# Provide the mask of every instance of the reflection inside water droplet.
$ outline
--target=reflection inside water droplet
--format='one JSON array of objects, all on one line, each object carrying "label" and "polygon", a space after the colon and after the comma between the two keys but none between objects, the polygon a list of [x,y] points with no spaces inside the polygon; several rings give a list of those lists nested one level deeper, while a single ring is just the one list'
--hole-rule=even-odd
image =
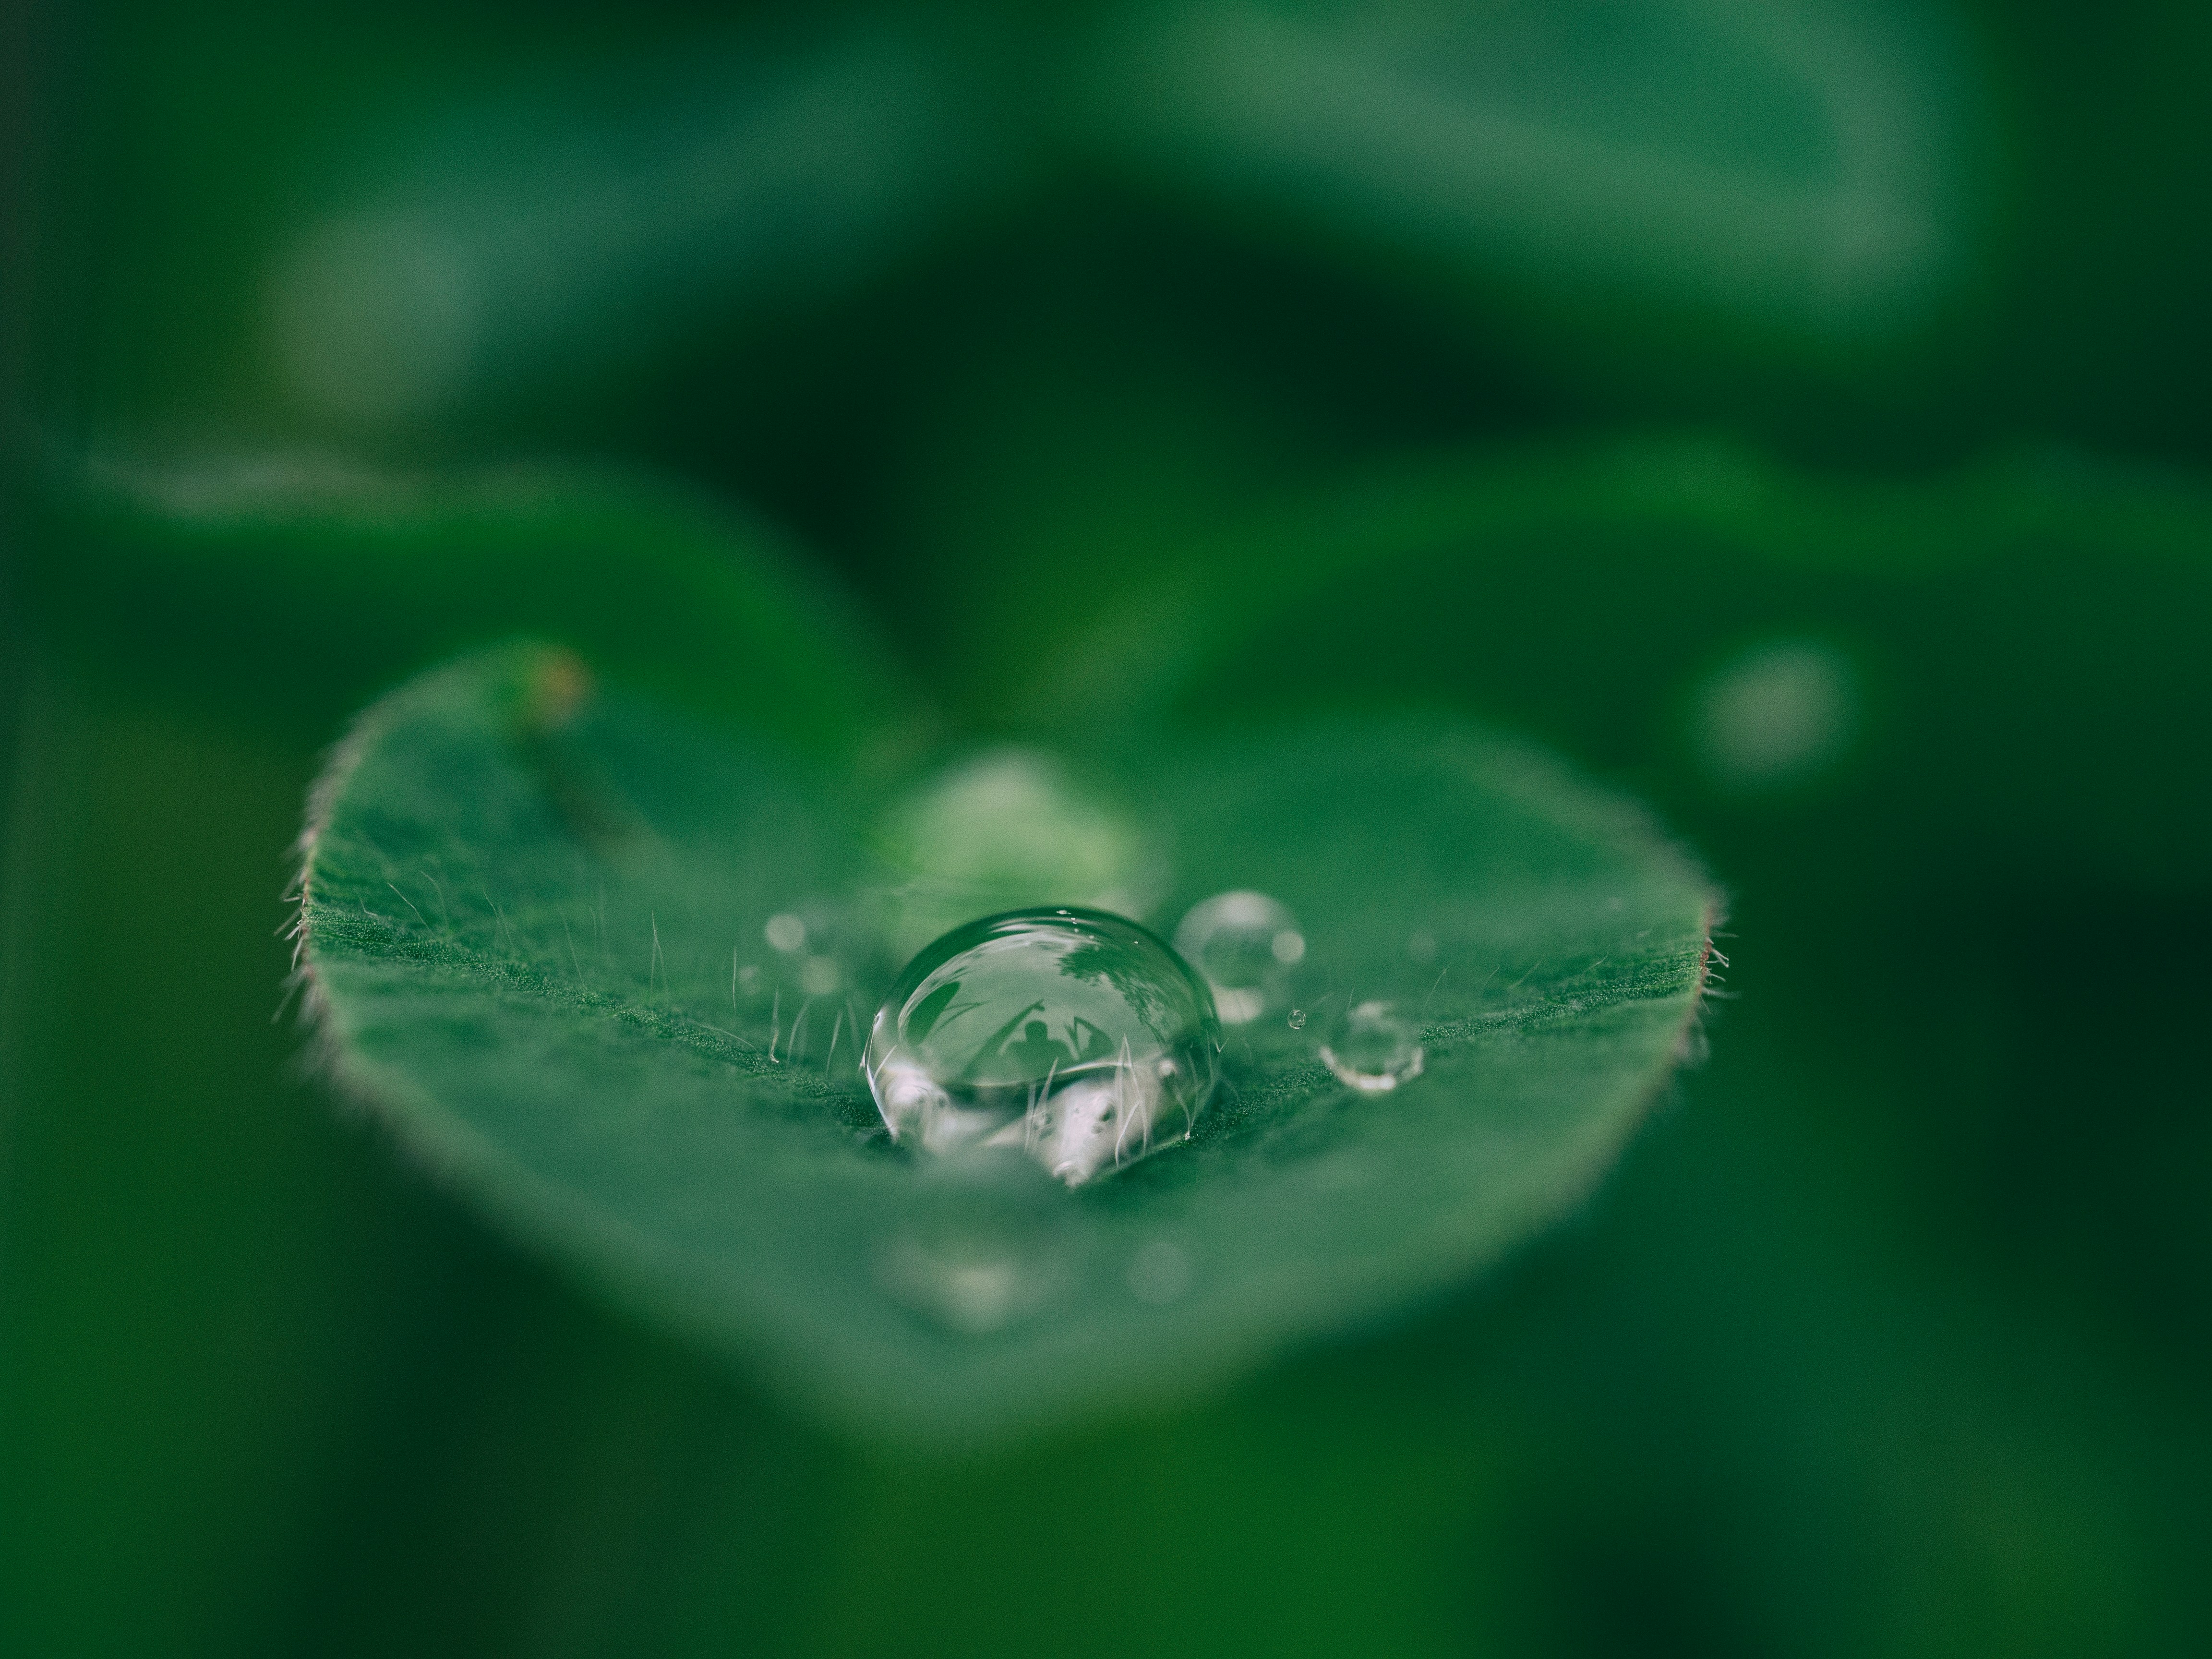
[{"label": "reflection inside water droplet", "polygon": [[1288,970],[1305,956],[1306,942],[1291,912],[1276,899],[1261,892],[1241,889],[1216,895],[1191,908],[1176,928],[1175,945],[1208,981],[1221,1021],[1226,1024],[1243,1024],[1287,1002]]},{"label": "reflection inside water droplet", "polygon": [[1364,1093],[1379,1093],[1396,1089],[1421,1073],[1426,1056],[1413,1024],[1394,1011],[1390,1003],[1367,1001],[1352,1006],[1319,1053],[1320,1058],[1340,1082]]},{"label": "reflection inside water droplet", "polygon": [[1206,988],[1170,947],[1136,924],[1103,911],[1053,908],[1014,912],[970,923],[928,945],[907,968],[873,1021],[864,1066],[878,1110],[895,1139],[939,1157],[993,1148],[1018,1148],[1069,1186],[1079,1185],[1187,1134],[1212,1094],[1218,1073],[1218,1027]]}]

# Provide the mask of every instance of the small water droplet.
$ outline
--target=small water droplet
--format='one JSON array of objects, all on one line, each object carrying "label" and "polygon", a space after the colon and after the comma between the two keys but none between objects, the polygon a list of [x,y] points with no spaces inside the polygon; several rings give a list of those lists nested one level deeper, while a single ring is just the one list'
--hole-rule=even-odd
[{"label": "small water droplet", "polygon": [[1193,907],[1176,927],[1176,945],[1207,980],[1223,1024],[1244,1024],[1287,1001],[1286,969],[1304,957],[1307,945],[1293,914],[1278,900],[1258,890],[1239,890],[1218,894]]},{"label": "small water droplet", "polygon": [[1288,1017],[1288,1027],[1294,1030],[1301,1030],[1304,1029],[1308,1017],[1305,1010],[1293,1008]]},{"label": "small water droplet", "polygon": [[1218,1073],[1218,1026],[1206,988],[1170,947],[1136,924],[1108,913],[1074,908],[1011,912],[958,927],[923,949],[907,967],[872,1022],[865,1065],[878,1110],[895,1139],[939,1156],[991,1148],[1017,1148],[1073,1188],[1188,1133],[1212,1093]]},{"label": "small water droplet", "polygon": [[793,913],[785,912],[772,916],[763,927],[763,935],[767,942],[778,951],[788,954],[796,952],[804,947],[807,936],[806,924],[800,916]]},{"label": "small water droplet", "polygon": [[1413,1026],[1384,1001],[1364,1001],[1351,1007],[1328,1042],[1319,1048],[1319,1057],[1340,1082],[1363,1093],[1379,1093],[1396,1089],[1422,1073],[1426,1054]]}]

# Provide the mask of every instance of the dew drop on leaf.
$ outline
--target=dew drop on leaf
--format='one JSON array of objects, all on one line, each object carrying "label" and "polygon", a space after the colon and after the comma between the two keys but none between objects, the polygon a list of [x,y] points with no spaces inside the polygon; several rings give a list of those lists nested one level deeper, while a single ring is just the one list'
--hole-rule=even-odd
[{"label": "dew drop on leaf", "polygon": [[1218,894],[1191,908],[1176,929],[1175,945],[1206,979],[1224,1024],[1243,1024],[1287,1004],[1288,971],[1305,956],[1306,943],[1295,915],[1279,901],[1262,892],[1240,889]]},{"label": "dew drop on leaf", "polygon": [[1219,1027],[1206,986],[1173,949],[1137,924],[1103,911],[1050,908],[1005,913],[963,926],[927,945],[909,963],[873,1020],[864,1064],[876,1104],[894,1139],[939,1158],[1017,1149],[1073,1188],[1187,1136],[1212,1096],[1218,1073]]},{"label": "dew drop on leaf", "polygon": [[1341,1083],[1363,1093],[1381,1093],[1396,1089],[1422,1073],[1426,1054],[1413,1026],[1387,1002],[1370,1000],[1352,1005],[1328,1040],[1319,1048],[1319,1057]]}]

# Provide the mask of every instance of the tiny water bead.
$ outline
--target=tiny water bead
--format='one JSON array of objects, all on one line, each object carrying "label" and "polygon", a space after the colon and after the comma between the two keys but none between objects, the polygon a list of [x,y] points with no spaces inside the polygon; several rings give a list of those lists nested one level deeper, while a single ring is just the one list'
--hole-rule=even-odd
[{"label": "tiny water bead", "polygon": [[1419,1076],[1425,1065],[1425,1052],[1413,1025],[1384,1001],[1369,1000],[1352,1006],[1318,1055],[1340,1082],[1363,1093],[1381,1093],[1395,1090]]},{"label": "tiny water bead", "polygon": [[1206,976],[1224,1024],[1243,1024],[1285,1003],[1288,971],[1305,956],[1306,942],[1293,913],[1271,896],[1248,889],[1219,893],[1191,908],[1176,929],[1175,945]]},{"label": "tiny water bead", "polygon": [[878,1108],[894,1139],[940,1157],[1003,1148],[1022,1152],[1072,1188],[1188,1134],[1212,1096],[1218,1073],[1219,1027],[1206,986],[1170,947],[1134,922],[1103,911],[1053,907],[1012,912],[970,922],[927,945],[907,967],[873,1020],[863,1066]]}]

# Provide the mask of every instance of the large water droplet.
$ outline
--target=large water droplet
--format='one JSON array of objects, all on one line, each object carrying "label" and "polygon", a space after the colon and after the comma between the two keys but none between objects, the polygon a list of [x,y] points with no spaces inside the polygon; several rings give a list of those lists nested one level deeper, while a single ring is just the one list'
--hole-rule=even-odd
[{"label": "large water droplet", "polygon": [[1364,1093],[1378,1093],[1395,1090],[1421,1074],[1426,1056],[1413,1025],[1383,1001],[1366,1001],[1351,1006],[1328,1042],[1319,1048],[1320,1058],[1342,1084]]},{"label": "large water droplet", "polygon": [[1275,898],[1261,892],[1241,889],[1216,895],[1192,908],[1178,926],[1174,943],[1208,981],[1220,1018],[1227,1024],[1243,1024],[1287,1002],[1288,972],[1305,954],[1305,941],[1294,915]]},{"label": "large water droplet", "polygon": [[1069,1186],[1079,1185],[1187,1134],[1210,1098],[1217,1079],[1219,1029],[1206,987],[1173,950],[1139,925],[1103,911],[1042,908],[989,917],[954,930],[923,949],[908,966],[874,1018],[864,1064],[875,1102],[894,1139],[939,1156],[995,1147],[1020,1149]]}]

